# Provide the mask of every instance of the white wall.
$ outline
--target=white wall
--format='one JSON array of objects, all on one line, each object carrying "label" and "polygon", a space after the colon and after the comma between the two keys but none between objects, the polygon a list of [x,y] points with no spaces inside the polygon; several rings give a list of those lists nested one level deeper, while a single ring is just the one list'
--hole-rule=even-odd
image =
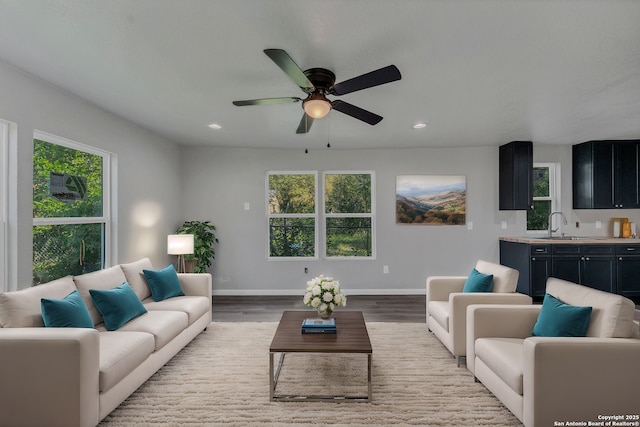
[{"label": "white wall", "polygon": [[[211,220],[218,228],[219,243],[213,267],[215,293],[222,294],[298,294],[308,279],[321,273],[336,276],[349,293],[423,293],[426,275],[468,274],[478,258],[498,261],[498,239],[501,221],[515,214],[510,212],[503,214],[497,210],[498,147],[405,149],[391,150],[312,150],[306,155],[304,149],[294,150],[210,148],[184,147],[183,152],[184,219]],[[377,259],[352,261],[335,260],[295,261],[266,261],[267,234],[265,215],[265,173],[269,170],[374,170],[376,174],[376,199]],[[466,226],[434,226],[395,224],[395,176],[405,174],[465,175],[467,180],[467,221],[473,222],[473,230],[468,230]],[[390,274],[383,274],[383,265],[389,265]],[[244,210],[244,202],[250,202],[250,211]],[[304,273],[304,267],[309,267],[309,274]]]},{"label": "white wall", "polygon": [[9,177],[10,185],[18,195],[9,212],[10,265],[17,265],[17,269],[10,270],[8,289],[30,287],[32,270],[32,181],[33,131],[36,129],[111,152],[117,156],[117,258],[113,262],[126,262],[149,256],[155,265],[164,266],[171,260],[166,254],[166,235],[174,231],[180,220],[179,186],[180,174],[180,146],[141,128],[88,102],[34,78],[0,61],[0,118],[17,123],[18,143],[9,152],[14,173]]}]

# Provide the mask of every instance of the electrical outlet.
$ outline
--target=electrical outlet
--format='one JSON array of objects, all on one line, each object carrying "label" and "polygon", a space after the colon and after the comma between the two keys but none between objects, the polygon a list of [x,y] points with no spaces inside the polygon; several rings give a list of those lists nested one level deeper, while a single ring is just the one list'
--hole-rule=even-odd
[{"label": "electrical outlet", "polygon": [[473,228],[473,223],[472,221],[468,221],[467,224],[467,228],[468,230],[472,230]]},{"label": "electrical outlet", "polygon": [[250,209],[250,203],[248,202],[244,202],[244,209],[245,211],[249,211]]},{"label": "electrical outlet", "polygon": [[506,230],[507,228],[507,221],[502,221],[501,224],[501,229]]},{"label": "electrical outlet", "polygon": [[597,229],[601,229],[602,227],[602,222],[600,221],[596,221],[595,224],[595,228]]},{"label": "electrical outlet", "polygon": [[383,274],[389,274],[389,266],[385,265],[384,267],[383,265]]}]

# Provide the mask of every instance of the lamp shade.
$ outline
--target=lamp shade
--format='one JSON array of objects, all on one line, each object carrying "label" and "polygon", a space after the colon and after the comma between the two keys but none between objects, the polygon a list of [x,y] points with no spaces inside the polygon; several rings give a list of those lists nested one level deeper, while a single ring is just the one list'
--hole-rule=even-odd
[{"label": "lamp shade", "polygon": [[303,101],[303,108],[306,114],[310,117],[315,119],[319,119],[324,117],[328,114],[332,107],[331,103],[322,95],[313,94]]},{"label": "lamp shade", "polygon": [[167,242],[167,253],[170,255],[175,255],[194,254],[194,234],[174,234],[172,235],[168,235]]}]

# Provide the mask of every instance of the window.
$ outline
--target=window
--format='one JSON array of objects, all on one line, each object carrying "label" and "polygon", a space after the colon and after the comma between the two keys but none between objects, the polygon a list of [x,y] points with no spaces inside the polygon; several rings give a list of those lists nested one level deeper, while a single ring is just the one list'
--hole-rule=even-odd
[{"label": "window", "polygon": [[373,204],[372,173],[330,172],[325,172],[324,177],[325,251],[325,257],[373,257]]},{"label": "window", "polygon": [[77,275],[98,270],[104,267],[110,250],[110,229],[109,184],[110,157],[109,153],[41,132],[34,132],[33,180],[33,284],[37,285],[68,275]]},{"label": "window", "polygon": [[[322,190],[318,191],[318,172],[267,172],[267,185],[268,259],[318,259],[318,247],[323,247],[324,258],[373,258],[375,247],[373,200],[373,172],[325,172],[322,176]],[[323,194],[322,207],[318,208],[318,194]]]},{"label": "window", "polygon": [[304,258],[308,259],[317,257],[317,191],[317,172],[271,172],[267,174],[268,220],[268,227],[269,243],[268,258],[273,259]]},{"label": "window", "polygon": [[560,165],[552,163],[535,163],[533,166],[533,209],[527,211],[527,231],[548,231],[548,218],[551,213],[558,210],[560,206],[559,175],[559,171]]}]

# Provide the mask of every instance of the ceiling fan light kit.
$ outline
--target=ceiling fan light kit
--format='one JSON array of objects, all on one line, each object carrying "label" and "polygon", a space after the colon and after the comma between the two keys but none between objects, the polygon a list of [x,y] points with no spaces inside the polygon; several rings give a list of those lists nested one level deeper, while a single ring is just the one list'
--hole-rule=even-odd
[{"label": "ceiling fan light kit", "polygon": [[[381,116],[341,100],[330,101],[325,95],[341,96],[353,92],[396,81],[401,79],[401,75],[396,65],[390,65],[336,84],[335,75],[332,71],[322,68],[313,68],[303,71],[283,49],[267,49],[263,52],[286,73],[288,77],[308,95],[302,102],[304,113],[296,132],[300,134],[307,133],[315,119],[323,118],[333,109],[374,126],[382,120]],[[232,101],[235,106],[264,105],[279,103],[292,103],[302,101],[296,97],[284,97],[282,98],[268,98],[236,101]]]},{"label": "ceiling fan light kit", "polygon": [[303,108],[306,114],[314,119],[319,119],[324,117],[328,114],[332,107],[330,102],[321,94],[314,92],[308,98],[303,101]]}]

